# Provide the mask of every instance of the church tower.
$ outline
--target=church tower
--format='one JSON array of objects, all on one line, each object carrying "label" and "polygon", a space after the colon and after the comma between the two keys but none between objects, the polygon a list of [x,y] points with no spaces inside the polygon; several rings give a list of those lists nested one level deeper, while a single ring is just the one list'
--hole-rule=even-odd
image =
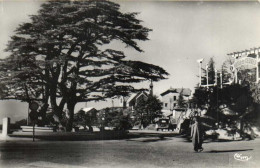
[{"label": "church tower", "polygon": [[151,79],[150,88],[150,95],[153,96],[153,81]]}]

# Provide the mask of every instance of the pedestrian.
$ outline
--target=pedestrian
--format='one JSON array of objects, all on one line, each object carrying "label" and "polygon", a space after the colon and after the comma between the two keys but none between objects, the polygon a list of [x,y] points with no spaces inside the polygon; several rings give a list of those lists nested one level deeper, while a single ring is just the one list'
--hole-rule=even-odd
[{"label": "pedestrian", "polygon": [[191,127],[191,135],[192,141],[194,148],[194,149],[196,152],[200,152],[203,151],[202,145],[203,141],[203,136],[204,132],[202,128],[201,124],[199,120],[199,116],[195,116],[197,117],[194,117],[194,122]]}]

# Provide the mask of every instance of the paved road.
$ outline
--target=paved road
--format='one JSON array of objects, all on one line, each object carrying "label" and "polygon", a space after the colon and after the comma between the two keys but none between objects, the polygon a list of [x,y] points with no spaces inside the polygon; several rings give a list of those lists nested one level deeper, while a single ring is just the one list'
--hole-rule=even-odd
[{"label": "paved road", "polygon": [[[142,167],[147,167],[151,168],[156,167],[251,167],[260,167],[260,161],[259,157],[260,151],[260,138],[253,141],[221,142],[212,142],[203,144],[205,150],[201,153],[196,153],[192,151],[192,144],[181,137],[165,137],[164,139],[154,136],[147,136],[122,140],[92,141],[40,141],[32,142],[28,141],[8,142],[0,142],[0,168],[11,167],[33,167],[31,168],[39,167],[54,168],[52,167],[73,168],[85,167],[94,168],[99,168],[103,167],[114,168],[125,167],[129,168]],[[252,158],[248,161],[239,161],[234,159],[234,154],[238,153]]]}]

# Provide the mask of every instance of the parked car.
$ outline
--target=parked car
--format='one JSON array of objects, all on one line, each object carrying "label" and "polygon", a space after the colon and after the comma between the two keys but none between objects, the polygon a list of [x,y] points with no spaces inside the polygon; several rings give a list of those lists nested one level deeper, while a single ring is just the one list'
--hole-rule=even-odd
[{"label": "parked car", "polygon": [[162,131],[166,129],[167,130],[169,130],[169,119],[159,119],[157,123],[157,131],[162,130]]}]

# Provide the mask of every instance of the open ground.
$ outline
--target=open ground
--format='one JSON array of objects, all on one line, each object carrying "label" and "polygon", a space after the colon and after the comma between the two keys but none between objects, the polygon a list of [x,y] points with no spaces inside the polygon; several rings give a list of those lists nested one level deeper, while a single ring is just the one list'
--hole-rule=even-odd
[{"label": "open ground", "polygon": [[[259,167],[260,161],[257,157],[260,153],[260,139],[258,138],[252,141],[235,141],[213,142],[205,142],[203,145],[204,151],[200,153],[195,153],[193,150],[192,143],[187,141],[186,139],[178,135],[161,137],[160,134],[131,133],[133,136],[126,139],[116,140],[103,140],[81,141],[38,141],[34,142],[30,141],[18,141],[0,142],[0,167],[15,167],[19,168],[28,167],[40,167],[51,168],[55,167],[72,168],[89,167],[94,168],[111,167],[115,168],[120,167],[124,167],[128,168],[135,167],[219,167]],[[251,158],[247,161],[241,161],[234,158],[234,154],[239,154],[242,156],[247,156]]]}]

